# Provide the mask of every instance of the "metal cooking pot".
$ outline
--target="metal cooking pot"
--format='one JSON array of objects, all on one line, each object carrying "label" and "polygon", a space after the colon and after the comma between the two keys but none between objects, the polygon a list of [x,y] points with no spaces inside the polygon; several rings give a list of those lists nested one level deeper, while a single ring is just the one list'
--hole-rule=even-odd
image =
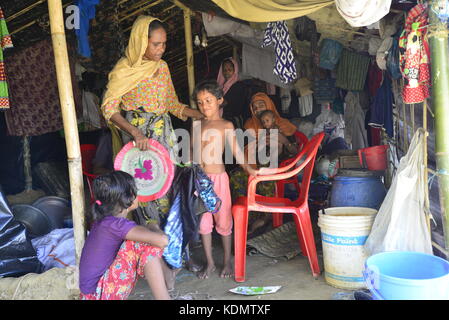
[{"label": "metal cooking pot", "polygon": [[37,208],[31,205],[23,204],[16,204],[11,207],[11,209],[15,219],[23,224],[29,233],[30,238],[35,238],[49,233],[52,229],[52,224],[48,216],[44,212]]}]

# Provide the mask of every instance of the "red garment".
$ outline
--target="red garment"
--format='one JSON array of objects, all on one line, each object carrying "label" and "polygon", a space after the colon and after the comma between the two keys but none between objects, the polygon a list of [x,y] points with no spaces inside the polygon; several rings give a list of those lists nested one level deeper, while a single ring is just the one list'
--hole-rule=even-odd
[{"label": "red garment", "polygon": [[368,71],[368,85],[370,96],[374,97],[376,95],[377,91],[381,86],[383,79],[383,74],[382,70],[378,67],[377,63],[375,60],[371,60]]},{"label": "red garment", "polygon": [[428,23],[427,4],[419,4],[410,10],[405,23],[404,30],[399,40],[400,56],[400,68],[405,81],[402,94],[404,103],[409,104],[422,102],[430,96],[430,74],[429,57],[430,55],[428,45],[425,38],[427,28],[418,29],[413,29],[412,26],[415,23],[419,23],[419,27],[425,27]]}]

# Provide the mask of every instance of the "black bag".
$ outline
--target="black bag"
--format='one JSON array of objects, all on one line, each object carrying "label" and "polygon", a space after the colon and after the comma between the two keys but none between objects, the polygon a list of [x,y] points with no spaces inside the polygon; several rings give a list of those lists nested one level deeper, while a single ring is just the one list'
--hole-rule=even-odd
[{"label": "black bag", "polygon": [[29,273],[41,273],[44,267],[38,259],[36,251],[33,246],[24,226],[19,221],[15,220],[6,198],[0,186],[0,277],[19,277]]}]

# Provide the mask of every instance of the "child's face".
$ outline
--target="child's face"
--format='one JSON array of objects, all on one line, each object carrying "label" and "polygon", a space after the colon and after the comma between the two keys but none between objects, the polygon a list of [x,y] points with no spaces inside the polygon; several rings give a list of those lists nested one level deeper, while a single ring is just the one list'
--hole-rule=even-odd
[{"label": "child's face", "polygon": [[274,123],[274,119],[273,115],[269,114],[267,114],[261,117],[261,122],[264,128],[267,129],[273,128],[275,121]]},{"label": "child's face", "polygon": [[199,108],[201,113],[207,118],[209,118],[216,115],[219,115],[219,112],[220,106],[223,102],[223,98],[217,99],[217,97],[208,91],[204,90],[197,93],[197,104]]},{"label": "child's face", "polygon": [[133,202],[131,206],[128,209],[129,212],[138,208],[139,202],[137,197],[136,197]]}]

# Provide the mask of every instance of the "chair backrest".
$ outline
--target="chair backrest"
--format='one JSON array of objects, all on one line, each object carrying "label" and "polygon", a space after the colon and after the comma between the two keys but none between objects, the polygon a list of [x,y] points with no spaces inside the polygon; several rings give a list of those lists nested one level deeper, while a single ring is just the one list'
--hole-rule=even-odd
[{"label": "chair backrest", "polygon": [[93,169],[93,165],[92,163],[95,156],[96,150],[96,145],[92,144],[81,144],[80,146],[82,161],[82,166],[83,172],[90,173],[92,173]]},{"label": "chair backrest", "polygon": [[[271,169],[267,168],[264,174],[255,177],[251,176],[249,177],[248,182],[247,195],[249,204],[255,203],[256,188],[256,184],[261,181],[274,181],[287,179],[298,175],[300,171],[304,170],[300,190],[300,194],[298,198],[301,202],[307,201],[310,181],[312,176],[315,159],[319,147],[324,137],[324,132],[322,132],[317,134],[309,141],[306,144],[296,157],[295,157],[291,163],[284,167]],[[272,172],[268,174],[267,172]],[[265,168],[262,168],[261,171]]]},{"label": "chair backrest", "polygon": [[299,150],[301,150],[309,140],[308,139],[306,135],[301,132],[297,130],[294,134],[295,138],[299,148]]}]

